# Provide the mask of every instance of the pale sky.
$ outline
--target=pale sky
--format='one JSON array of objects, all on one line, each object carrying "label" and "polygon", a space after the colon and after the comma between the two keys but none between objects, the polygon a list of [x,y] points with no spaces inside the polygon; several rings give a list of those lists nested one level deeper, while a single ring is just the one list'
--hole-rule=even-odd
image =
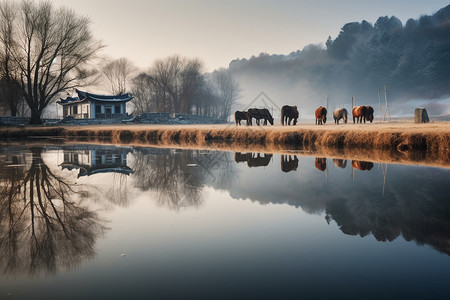
[{"label": "pale sky", "polygon": [[329,35],[335,39],[344,23],[365,20],[373,24],[379,16],[397,16],[404,24],[410,17],[415,19],[424,14],[432,14],[441,8],[449,4],[448,0],[340,0],[224,0],[218,1],[208,0],[50,0],[56,5],[71,8],[77,13],[88,17],[92,20],[91,28],[95,37],[103,42],[106,46],[102,53],[113,58],[127,57],[141,68],[148,68],[155,59],[162,58],[175,54],[192,58],[197,57],[203,61],[208,72],[221,67],[227,67],[231,60],[238,58],[249,58],[262,52],[273,54],[288,54],[293,51],[300,50],[306,45],[324,43]]}]

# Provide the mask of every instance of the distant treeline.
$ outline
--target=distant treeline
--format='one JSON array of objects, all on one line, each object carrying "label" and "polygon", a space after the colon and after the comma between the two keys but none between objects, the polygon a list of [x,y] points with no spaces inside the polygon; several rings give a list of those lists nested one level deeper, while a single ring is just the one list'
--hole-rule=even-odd
[{"label": "distant treeline", "polygon": [[378,88],[388,85],[393,101],[401,101],[415,99],[436,99],[450,95],[450,5],[430,16],[425,15],[416,20],[411,18],[404,25],[397,17],[380,17],[373,25],[365,21],[348,23],[343,26],[338,36],[334,40],[329,36],[324,47],[319,45],[311,45],[288,55],[269,55],[263,53],[256,57],[235,60],[230,63],[230,71],[242,79],[257,76],[268,78],[284,78],[293,88],[300,82],[312,89],[347,97],[355,93],[364,98],[375,96]]}]

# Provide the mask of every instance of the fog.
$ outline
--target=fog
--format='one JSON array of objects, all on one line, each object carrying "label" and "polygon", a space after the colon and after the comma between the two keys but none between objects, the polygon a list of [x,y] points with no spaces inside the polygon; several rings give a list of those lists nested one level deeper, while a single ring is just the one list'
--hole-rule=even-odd
[{"label": "fog", "polygon": [[346,23],[336,38],[329,37],[323,45],[309,45],[302,49],[286,55],[271,55],[263,53],[248,59],[236,59],[230,63],[229,69],[238,80],[243,91],[240,101],[240,109],[250,104],[261,91],[265,92],[273,102],[274,108],[287,104],[300,106],[301,118],[311,119],[316,108],[321,105],[326,105],[327,95],[329,100],[329,110],[339,107],[351,108],[353,95],[356,99],[356,105],[370,105],[374,107],[376,118],[380,112],[379,106],[378,89],[381,90],[382,113],[384,110],[384,86],[386,86],[389,111],[392,116],[412,116],[416,107],[426,107],[430,115],[443,115],[450,114],[450,4],[433,15],[424,15],[417,19],[409,19],[404,25],[397,17],[380,16],[374,25],[365,21]]}]

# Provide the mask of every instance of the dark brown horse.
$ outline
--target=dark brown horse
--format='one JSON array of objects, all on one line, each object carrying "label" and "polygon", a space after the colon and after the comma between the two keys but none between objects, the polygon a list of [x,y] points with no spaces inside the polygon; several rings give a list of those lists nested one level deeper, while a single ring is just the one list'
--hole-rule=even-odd
[{"label": "dark brown horse", "polygon": [[335,124],[339,124],[339,120],[342,119],[344,120],[344,123],[347,123],[348,115],[348,113],[346,109],[345,108],[341,108],[333,111],[333,117],[335,121]]},{"label": "dark brown horse", "polygon": [[281,155],[281,170],[284,172],[296,171],[298,167],[298,160],[297,156],[294,155],[292,159],[291,155]]},{"label": "dark brown horse", "polygon": [[347,164],[347,160],[345,159],[333,159],[333,161],[334,165],[338,167],[343,169],[345,168]]},{"label": "dark brown horse", "polygon": [[290,106],[286,105],[282,107],[281,112],[281,124],[284,125],[290,125],[292,119],[293,121],[293,125],[296,125],[298,117],[299,117],[299,113],[297,109],[297,106]]},{"label": "dark brown horse", "polygon": [[246,120],[247,122],[247,117],[248,113],[245,111],[236,111],[234,115],[235,117],[235,121],[236,125],[241,125],[241,120]]},{"label": "dark brown horse", "polygon": [[268,109],[262,109],[252,108],[248,110],[247,119],[247,125],[252,125],[252,118],[256,118],[256,124],[260,126],[260,120],[264,118],[264,124],[262,125],[267,125],[267,120],[272,126],[273,124],[273,118]]},{"label": "dark brown horse", "polygon": [[366,122],[367,108],[366,106],[356,106],[352,108],[353,123],[354,121],[354,124],[356,119],[356,123],[362,123],[362,121]]},{"label": "dark brown horse", "polygon": [[352,163],[352,167],[356,169],[364,171],[368,171],[372,169],[374,165],[373,164],[372,162],[362,161],[353,160]]},{"label": "dark brown horse", "polygon": [[327,109],[325,107],[321,106],[315,111],[315,113],[316,123],[314,124],[319,125],[324,124],[326,123],[326,119]]},{"label": "dark brown horse", "polygon": [[315,160],[315,166],[318,170],[322,171],[322,172],[326,170],[326,158],[322,158],[316,157]]},{"label": "dark brown horse", "polygon": [[374,109],[370,106],[366,106],[366,119],[372,123],[372,122],[374,118]]}]

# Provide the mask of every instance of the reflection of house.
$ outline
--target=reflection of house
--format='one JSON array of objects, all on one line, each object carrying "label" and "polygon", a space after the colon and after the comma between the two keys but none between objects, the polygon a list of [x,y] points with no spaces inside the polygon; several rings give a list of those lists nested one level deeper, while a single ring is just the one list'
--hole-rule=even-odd
[{"label": "reflection of house", "polygon": [[113,172],[128,175],[134,172],[132,169],[127,166],[127,154],[132,150],[125,148],[102,148],[97,149],[83,150],[64,150],[64,160],[61,165],[63,169],[73,170],[74,169],[80,169],[78,177],[91,175],[99,173],[108,173]]},{"label": "reflection of house", "polygon": [[113,95],[109,96],[103,95],[99,95],[76,90],[78,97],[68,97],[57,102],[59,104],[63,106],[63,117],[72,116],[77,119],[98,118],[123,118],[126,114],[126,102],[130,101],[133,97],[126,94]]}]

